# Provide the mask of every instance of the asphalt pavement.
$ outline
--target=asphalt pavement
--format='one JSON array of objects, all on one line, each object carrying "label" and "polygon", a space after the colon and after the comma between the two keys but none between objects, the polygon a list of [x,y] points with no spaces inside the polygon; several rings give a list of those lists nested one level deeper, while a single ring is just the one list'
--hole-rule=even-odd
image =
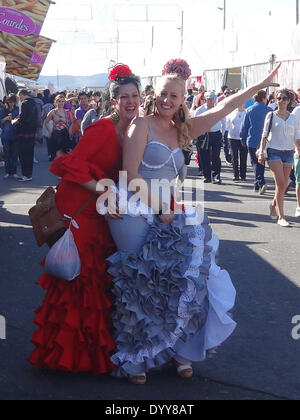
[{"label": "asphalt pavement", "polygon": [[[265,196],[253,193],[251,168],[247,183],[232,183],[232,168],[224,162],[222,185],[206,185],[205,206],[214,231],[220,238],[220,265],[229,271],[237,291],[237,302],[233,314],[238,326],[231,338],[221,347],[213,358],[195,365],[195,377],[191,380],[184,380],[176,376],[173,366],[169,365],[150,374],[147,385],[143,387],[134,386],[126,380],[118,380],[106,375],[98,376],[41,370],[30,365],[27,360],[32,350],[31,337],[36,328],[33,323],[34,310],[41,305],[45,293],[36,283],[42,271],[39,263],[46,254],[47,248],[38,249],[35,243],[28,216],[28,210],[46,187],[57,183],[57,179],[48,172],[49,164],[44,146],[37,146],[36,153],[39,163],[35,165],[33,182],[23,184],[13,180],[3,180],[4,169],[0,167],[0,400],[97,400],[101,401],[152,400],[196,401],[207,400],[300,400],[300,341],[292,338],[292,319],[300,313],[300,277],[299,272],[300,250],[300,221],[294,218],[296,203],[294,190],[286,198],[286,212],[293,225],[288,229],[279,227],[268,215],[268,208],[275,186],[267,172],[269,188]],[[198,171],[193,161],[189,171],[189,179],[196,179]],[[6,340],[1,339],[1,321],[6,320]]]}]

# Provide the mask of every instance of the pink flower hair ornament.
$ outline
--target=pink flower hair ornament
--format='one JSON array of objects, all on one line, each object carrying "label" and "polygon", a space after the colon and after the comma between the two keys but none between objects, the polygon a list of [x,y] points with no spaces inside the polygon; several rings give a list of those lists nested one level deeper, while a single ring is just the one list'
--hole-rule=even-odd
[{"label": "pink flower hair ornament", "polygon": [[188,64],[185,60],[181,59],[177,58],[179,59],[173,59],[167,62],[164,67],[162,74],[164,76],[170,74],[176,74],[184,80],[188,80],[192,73],[190,68]]}]

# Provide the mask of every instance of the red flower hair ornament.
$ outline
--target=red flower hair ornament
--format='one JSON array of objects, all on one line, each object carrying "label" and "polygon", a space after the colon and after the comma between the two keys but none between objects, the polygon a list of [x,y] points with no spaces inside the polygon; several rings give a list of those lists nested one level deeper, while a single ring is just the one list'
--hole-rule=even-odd
[{"label": "red flower hair ornament", "polygon": [[181,77],[184,81],[188,80],[192,73],[190,68],[188,64],[185,60],[181,59],[177,58],[179,59],[173,59],[167,62],[164,67],[162,74],[164,76],[170,74],[176,74]]},{"label": "red flower hair ornament", "polygon": [[129,66],[121,64],[117,65],[110,71],[109,78],[110,81],[114,81],[120,78],[124,78],[132,76],[132,72]]}]

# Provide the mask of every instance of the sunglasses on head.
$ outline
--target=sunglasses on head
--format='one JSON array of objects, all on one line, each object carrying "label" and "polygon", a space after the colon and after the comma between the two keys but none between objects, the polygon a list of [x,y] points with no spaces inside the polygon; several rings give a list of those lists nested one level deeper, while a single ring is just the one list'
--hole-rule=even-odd
[{"label": "sunglasses on head", "polygon": [[277,101],[288,101],[289,99],[289,98],[285,96],[286,97],[277,97]]}]

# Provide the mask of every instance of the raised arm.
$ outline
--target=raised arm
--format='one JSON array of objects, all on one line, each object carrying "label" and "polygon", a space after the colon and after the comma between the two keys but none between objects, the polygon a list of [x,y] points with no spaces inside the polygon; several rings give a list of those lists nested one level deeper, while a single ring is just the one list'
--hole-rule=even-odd
[{"label": "raised arm", "polygon": [[192,127],[191,138],[195,138],[207,132],[218,122],[227,115],[245,103],[252,97],[260,90],[269,86],[278,87],[279,85],[273,82],[274,77],[276,76],[281,65],[280,63],[273,72],[265,79],[259,83],[248,88],[247,89],[229,97],[221,102],[218,106],[197,117],[192,118]]}]

